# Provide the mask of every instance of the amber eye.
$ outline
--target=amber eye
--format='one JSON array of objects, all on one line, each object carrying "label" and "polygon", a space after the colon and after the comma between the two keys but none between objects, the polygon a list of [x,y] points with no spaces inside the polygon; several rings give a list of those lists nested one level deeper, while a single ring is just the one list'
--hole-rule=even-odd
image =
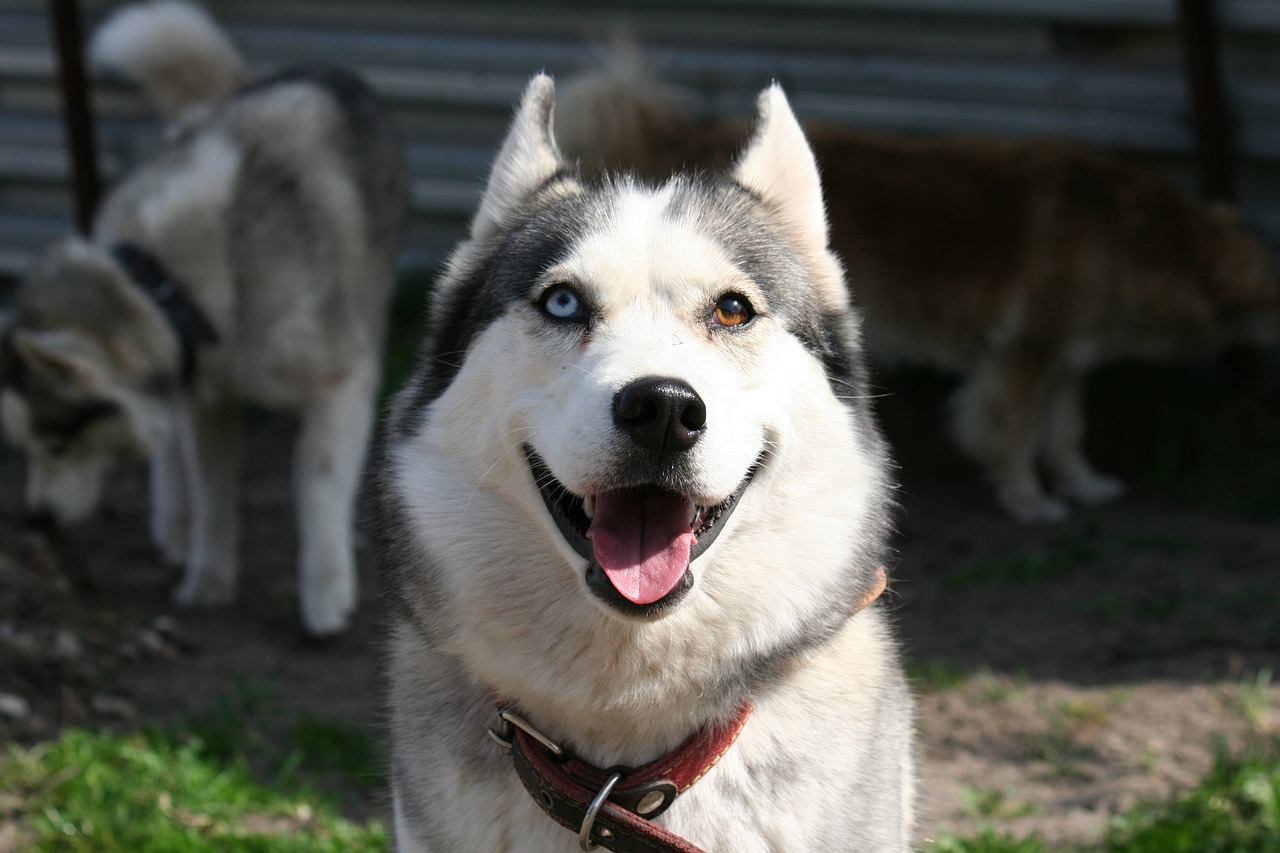
[{"label": "amber eye", "polygon": [[722,296],[717,303],[714,310],[714,320],[718,325],[726,327],[738,327],[748,323],[754,318],[755,313],[749,301],[742,295],[735,293],[729,293]]}]

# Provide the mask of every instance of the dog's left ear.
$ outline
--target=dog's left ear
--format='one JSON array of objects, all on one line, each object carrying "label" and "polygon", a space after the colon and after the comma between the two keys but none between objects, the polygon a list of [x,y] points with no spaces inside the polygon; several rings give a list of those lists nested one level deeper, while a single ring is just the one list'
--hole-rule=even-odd
[{"label": "dog's left ear", "polygon": [[471,226],[472,238],[483,239],[502,229],[508,214],[531,192],[555,174],[564,163],[554,139],[552,121],[555,91],[553,80],[545,74],[538,74],[528,84],[510,130],[495,160],[480,206]]},{"label": "dog's left ear", "polygon": [[829,250],[827,221],[820,178],[816,159],[780,85],[775,83],[758,96],[756,121],[750,140],[737,162],[733,177],[742,185],[758,194],[777,211],[791,240],[811,265],[817,291],[827,305],[838,310],[848,306],[848,295],[841,264]]},{"label": "dog's left ear", "polygon": [[757,98],[757,116],[751,138],[736,167],[735,178],[746,187],[758,193],[781,213],[794,236],[809,248],[820,251],[827,248],[828,231],[820,180],[816,161],[803,132],[780,85],[775,83]]}]

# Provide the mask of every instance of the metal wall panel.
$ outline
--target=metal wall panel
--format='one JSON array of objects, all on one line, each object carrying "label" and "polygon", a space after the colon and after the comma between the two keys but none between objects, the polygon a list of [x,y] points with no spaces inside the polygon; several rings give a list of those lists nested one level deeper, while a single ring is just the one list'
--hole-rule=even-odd
[{"label": "metal wall panel", "polygon": [[[703,116],[747,113],[755,91],[774,78],[785,83],[802,120],[905,132],[1068,137],[1125,152],[1160,168],[1188,192],[1194,191],[1191,127],[1172,0],[778,0],[598,0],[535,3],[312,0],[215,0],[207,5],[260,70],[298,61],[340,62],[358,66],[393,106],[405,130],[414,177],[414,219],[404,258],[407,265],[435,264],[462,231],[514,101],[531,72],[544,69],[563,77],[582,69],[614,34],[625,31],[641,44],[665,78],[688,88],[692,107]],[[72,227],[46,6],[41,0],[0,0],[0,272],[20,272],[40,243]],[[1240,185],[1245,213],[1274,245],[1280,246],[1280,4],[1270,0],[1220,0],[1225,81],[1240,155]],[[103,171],[110,180],[155,147],[160,130],[136,91],[102,80],[94,88]],[[87,31],[117,3],[83,0]]]}]

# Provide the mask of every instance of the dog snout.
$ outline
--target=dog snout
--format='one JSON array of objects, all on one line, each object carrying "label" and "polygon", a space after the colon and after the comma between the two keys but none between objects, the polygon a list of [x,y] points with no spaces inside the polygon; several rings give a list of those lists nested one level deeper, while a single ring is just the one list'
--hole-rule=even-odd
[{"label": "dog snout", "polygon": [[645,377],[634,381],[623,387],[614,397],[613,412],[615,425],[627,434],[638,446],[664,455],[690,450],[706,429],[706,405],[693,388],[681,380],[662,377]]}]

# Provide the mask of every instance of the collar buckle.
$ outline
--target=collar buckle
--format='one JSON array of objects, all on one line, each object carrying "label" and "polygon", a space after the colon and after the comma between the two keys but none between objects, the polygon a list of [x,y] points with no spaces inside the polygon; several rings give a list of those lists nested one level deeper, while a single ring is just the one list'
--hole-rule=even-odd
[{"label": "collar buckle", "polygon": [[511,751],[516,728],[521,730],[559,759],[565,756],[564,750],[549,737],[522,717],[505,706],[497,711],[497,722],[494,727],[488,730],[489,736],[505,751]]}]

